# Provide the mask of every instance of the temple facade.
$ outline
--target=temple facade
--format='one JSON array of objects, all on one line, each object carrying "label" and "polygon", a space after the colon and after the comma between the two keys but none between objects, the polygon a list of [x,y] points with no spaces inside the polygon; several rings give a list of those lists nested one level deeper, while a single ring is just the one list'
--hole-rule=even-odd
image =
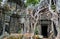
[{"label": "temple facade", "polygon": [[[57,36],[58,33],[58,28],[57,27],[58,27],[58,15],[57,12],[52,12],[49,9],[47,1],[44,2],[44,1],[41,2],[41,4],[38,5],[37,7],[34,8],[32,8],[32,6],[25,9],[23,10],[23,9],[21,9],[21,6],[20,9],[19,9],[16,7],[16,4],[11,4],[10,7],[12,7],[13,8],[12,12],[13,11],[11,15],[9,15],[10,18],[8,20],[5,20],[5,16],[7,16],[2,12],[4,10],[0,9],[0,20],[1,22],[0,22],[0,25],[1,25],[2,29],[0,29],[1,32],[0,33],[3,32],[4,33],[4,32],[8,32],[8,33],[20,33],[20,34],[32,33],[33,35],[42,35],[43,36],[43,38],[54,39]],[[15,5],[15,7],[13,8],[13,6],[12,5]],[[60,21],[60,18],[59,18],[59,21]],[[47,4],[45,5],[45,4]],[[10,20],[8,21],[8,20]],[[40,6],[41,5],[41,6]],[[11,12],[10,12],[11,13]],[[1,31],[2,30],[2,31]]]}]

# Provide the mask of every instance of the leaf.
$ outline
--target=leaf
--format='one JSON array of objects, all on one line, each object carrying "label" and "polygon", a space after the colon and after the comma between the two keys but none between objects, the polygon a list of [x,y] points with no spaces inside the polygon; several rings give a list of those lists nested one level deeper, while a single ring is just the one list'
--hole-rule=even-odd
[{"label": "leaf", "polygon": [[34,5],[38,4],[40,0],[25,0],[27,1],[26,4],[27,6],[33,4]]},{"label": "leaf", "polygon": [[3,0],[0,0],[0,4],[2,1]]},{"label": "leaf", "polygon": [[51,8],[54,10],[56,10],[56,6],[55,5],[51,5]]}]

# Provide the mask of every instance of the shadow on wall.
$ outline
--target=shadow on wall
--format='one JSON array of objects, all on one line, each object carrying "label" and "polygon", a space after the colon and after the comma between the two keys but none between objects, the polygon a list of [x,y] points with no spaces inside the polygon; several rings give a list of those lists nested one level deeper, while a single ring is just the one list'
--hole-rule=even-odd
[{"label": "shadow on wall", "polygon": [[58,33],[56,27],[55,23],[53,21],[54,32],[54,33],[56,37]]}]

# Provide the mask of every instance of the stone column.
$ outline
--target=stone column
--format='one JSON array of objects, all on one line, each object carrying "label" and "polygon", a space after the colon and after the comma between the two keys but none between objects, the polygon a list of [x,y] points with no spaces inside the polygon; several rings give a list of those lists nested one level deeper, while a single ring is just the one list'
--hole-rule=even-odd
[{"label": "stone column", "polygon": [[0,9],[0,35],[2,35],[3,31],[3,11],[1,7]]},{"label": "stone column", "polygon": [[19,24],[19,20],[18,22],[19,18],[19,15],[15,14],[12,14],[11,18],[10,16],[10,33],[18,33],[19,27],[20,29]]}]

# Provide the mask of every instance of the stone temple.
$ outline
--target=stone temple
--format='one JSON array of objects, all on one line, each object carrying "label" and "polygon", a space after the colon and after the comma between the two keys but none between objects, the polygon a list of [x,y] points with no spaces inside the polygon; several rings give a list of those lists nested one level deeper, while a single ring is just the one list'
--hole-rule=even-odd
[{"label": "stone temple", "polygon": [[[28,7],[27,9],[22,9],[21,11],[22,13],[18,14],[17,10],[16,12],[12,12],[14,13],[12,14],[7,18],[8,20],[5,19],[5,15],[6,16],[4,12],[5,10],[2,6],[2,9],[0,6],[0,35],[2,32],[2,35],[5,31],[9,33],[9,34],[14,33],[19,33],[23,34],[28,33],[33,33],[33,35],[36,35],[35,30],[36,28],[38,30],[38,34],[43,36],[44,38],[53,39],[57,36],[58,32],[57,30],[58,24],[58,16],[57,12],[52,12],[50,11],[47,3],[46,4],[46,0],[45,3],[43,0],[42,3],[37,6],[36,8]],[[22,12],[22,10],[23,10],[25,11]],[[20,32],[17,31],[21,30],[20,31]],[[18,6],[18,5],[17,4],[17,6]],[[40,5],[41,5],[41,6],[40,7]],[[21,7],[20,6],[20,8],[21,8]],[[3,26],[3,24],[4,24],[4,25]]]}]

